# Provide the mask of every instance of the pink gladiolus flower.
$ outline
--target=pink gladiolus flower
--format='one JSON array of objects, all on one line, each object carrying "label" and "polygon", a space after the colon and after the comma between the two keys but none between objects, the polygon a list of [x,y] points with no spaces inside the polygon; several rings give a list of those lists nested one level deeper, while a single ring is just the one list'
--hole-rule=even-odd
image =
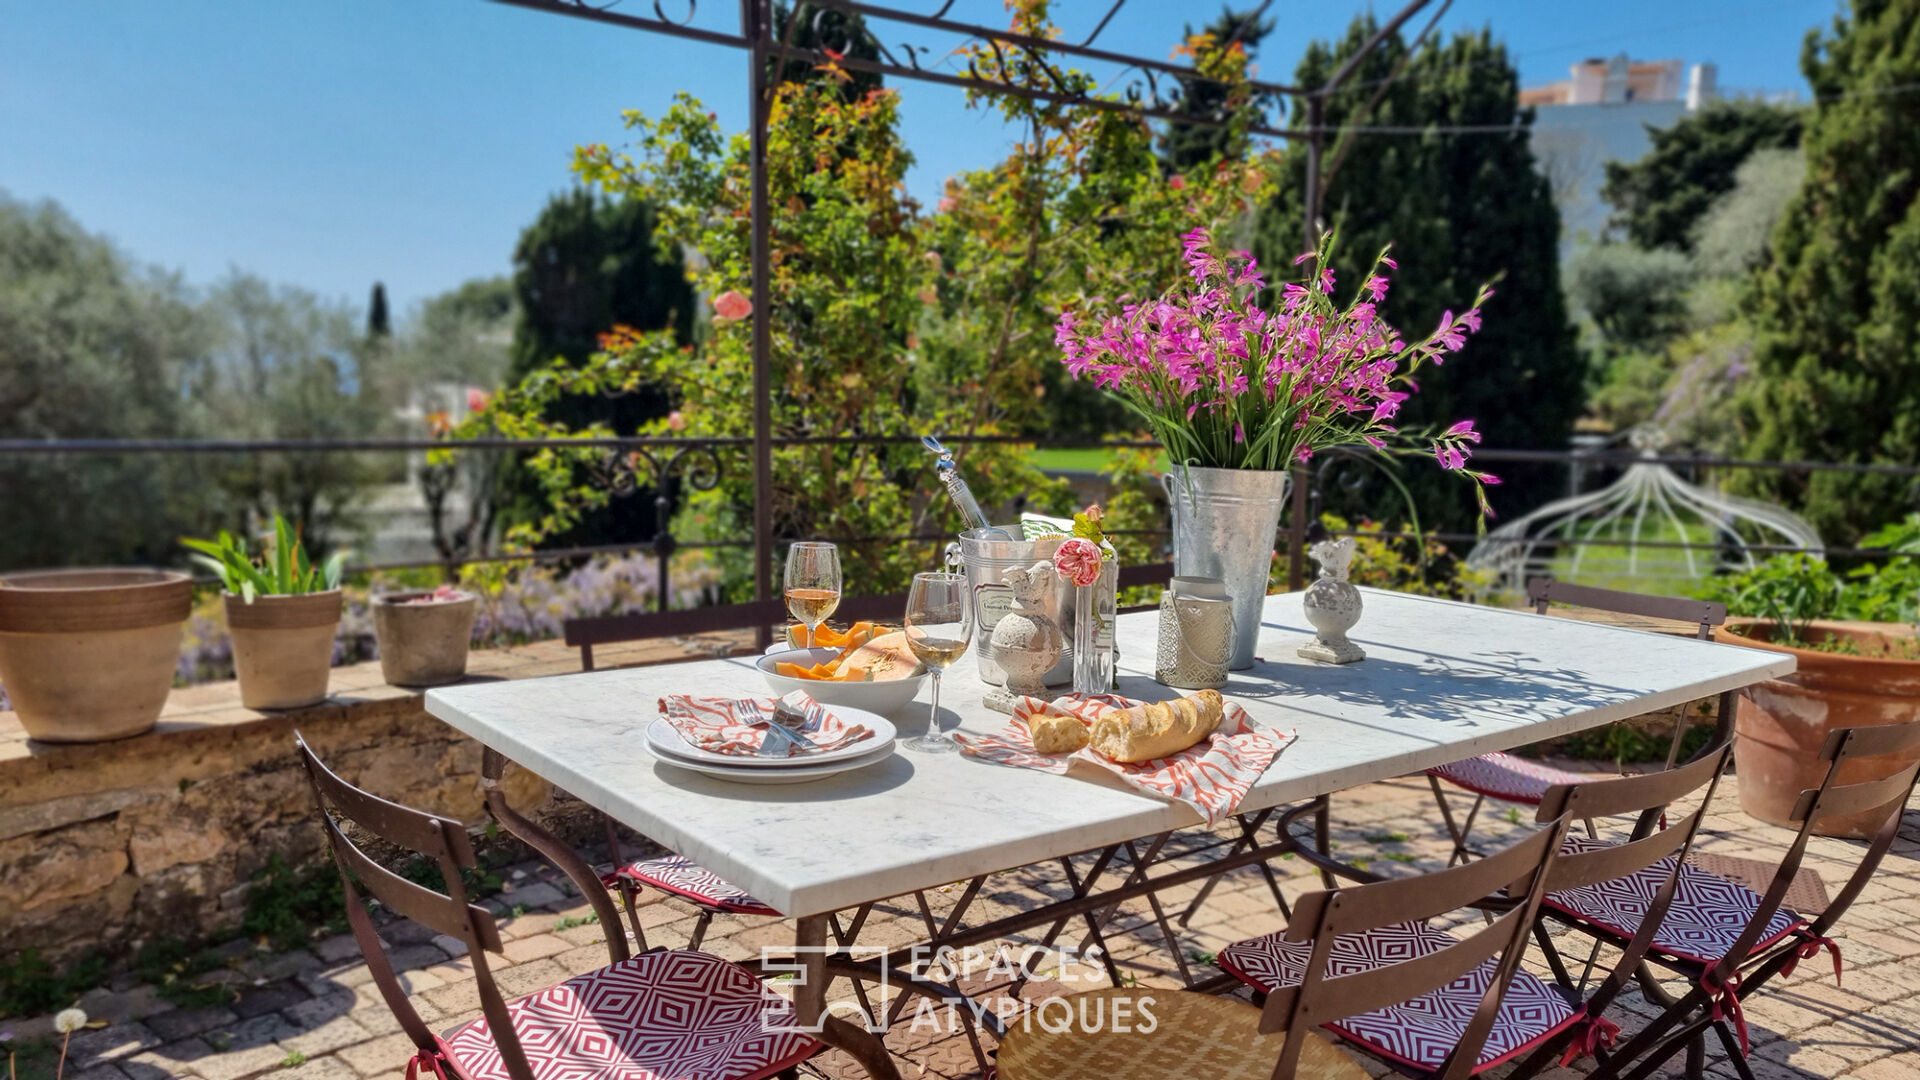
[{"label": "pink gladiolus flower", "polygon": [[1457,351],[1464,347],[1465,341],[1465,331],[1455,320],[1451,311],[1445,310],[1439,325],[1429,340],[1439,345],[1448,351]]},{"label": "pink gladiolus flower", "polygon": [[1388,282],[1385,277],[1376,275],[1368,279],[1363,286],[1375,302],[1381,301],[1388,289]]},{"label": "pink gladiolus flower", "polygon": [[1297,256],[1293,261],[1293,265],[1301,265],[1316,258],[1317,253],[1313,251],[1308,251]]},{"label": "pink gladiolus flower", "polygon": [[1458,470],[1464,468],[1468,457],[1465,452],[1458,448],[1436,443],[1433,449],[1434,454],[1441,467],[1450,470]]},{"label": "pink gladiolus flower", "polygon": [[466,392],[466,404],[469,412],[477,413],[485,410],[490,402],[490,394],[476,387],[469,387]]},{"label": "pink gladiolus flower", "polygon": [[1167,182],[1169,187],[1175,190],[1183,190],[1187,185],[1187,181],[1183,175],[1175,174],[1169,178]]},{"label": "pink gladiolus flower", "polygon": [[1475,420],[1467,419],[1456,423],[1443,432],[1441,439],[1459,438],[1477,442],[1481,441],[1481,434],[1474,429]]},{"label": "pink gladiolus flower", "polygon": [[752,313],[752,303],[747,297],[735,290],[728,290],[713,300],[713,306],[717,316],[730,321],[748,318]]},{"label": "pink gladiolus flower", "polygon": [[1480,473],[1477,477],[1480,483],[1489,486],[1499,486],[1503,481],[1497,475],[1485,473]]},{"label": "pink gladiolus flower", "polygon": [[1382,256],[1381,263],[1389,268],[1397,270],[1399,265],[1396,260],[1388,256]]},{"label": "pink gladiolus flower", "polygon": [[1057,550],[1054,559],[1054,567],[1059,574],[1077,586],[1091,586],[1098,580],[1102,563],[1102,555],[1099,547],[1090,540],[1083,538],[1073,538],[1063,542]]}]

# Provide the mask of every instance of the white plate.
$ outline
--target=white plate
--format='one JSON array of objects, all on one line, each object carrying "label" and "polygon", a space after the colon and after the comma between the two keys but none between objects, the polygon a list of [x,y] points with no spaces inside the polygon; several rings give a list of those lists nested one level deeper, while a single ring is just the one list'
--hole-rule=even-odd
[{"label": "white plate", "polygon": [[645,730],[648,747],[657,756],[676,764],[687,763],[723,768],[730,771],[775,769],[786,770],[815,767],[868,756],[893,743],[896,737],[895,726],[883,717],[861,710],[835,706],[829,711],[843,723],[865,725],[873,734],[867,738],[837,749],[795,757],[770,757],[727,755],[701,749],[688,744],[664,717],[657,717]]},{"label": "white plate", "polygon": [[744,768],[728,757],[729,764],[722,765],[674,756],[655,750],[655,759],[661,764],[679,768],[733,782],[752,785],[784,785],[804,783],[863,768],[886,760],[893,755],[894,747],[891,739],[860,756],[828,762],[778,768]]}]

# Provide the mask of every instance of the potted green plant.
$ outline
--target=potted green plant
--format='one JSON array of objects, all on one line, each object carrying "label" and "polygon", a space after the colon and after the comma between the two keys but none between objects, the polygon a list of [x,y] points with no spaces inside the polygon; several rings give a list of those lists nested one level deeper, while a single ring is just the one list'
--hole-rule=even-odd
[{"label": "potted green plant", "polygon": [[[1817,786],[1824,768],[1817,755],[1829,732],[1838,728],[1912,722],[1920,718],[1920,640],[1912,623],[1920,593],[1920,566],[1912,559],[1892,559],[1839,576],[1818,558],[1780,555],[1750,571],[1715,581],[1705,595],[1727,603],[1731,617],[1715,634],[1720,641],[1791,654],[1798,665],[1794,674],[1749,688],[1739,701],[1735,717],[1737,782],[1743,810],[1761,820],[1787,826],[1801,790]],[[1889,755],[1849,761],[1838,781],[1851,784],[1892,775],[1913,762],[1913,755]],[[1824,835],[1864,838],[1883,816],[1876,809],[1826,818],[1816,828]],[[1869,544],[1891,547],[1885,530],[1866,539]],[[1920,514],[1907,523],[1920,538]]]},{"label": "potted green plant", "polygon": [[478,601],[474,594],[444,584],[433,591],[420,590],[379,594],[372,601],[375,635],[384,679],[397,686],[435,686],[458,681],[465,673]]},{"label": "potted green plant", "polygon": [[127,737],[150,730],[165,704],[177,667],[182,628],[190,613],[192,588],[189,576],[175,572],[139,569],[68,569],[0,575],[0,682],[30,737],[46,742],[91,742]]},{"label": "potted green plant", "polygon": [[336,630],[343,608],[340,582],[345,552],[337,552],[318,569],[310,563],[300,539],[279,514],[275,514],[273,549],[257,560],[248,553],[246,543],[223,530],[215,540],[182,540],[195,553],[194,559],[218,574],[225,588],[224,604],[243,705],[257,709],[297,708],[326,699]]}]

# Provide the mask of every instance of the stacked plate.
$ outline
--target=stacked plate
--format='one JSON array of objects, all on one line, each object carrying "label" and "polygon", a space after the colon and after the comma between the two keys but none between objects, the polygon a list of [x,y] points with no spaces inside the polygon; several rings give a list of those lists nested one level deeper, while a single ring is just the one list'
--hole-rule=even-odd
[{"label": "stacked plate", "polygon": [[670,765],[740,783],[770,785],[803,783],[876,764],[892,755],[896,734],[895,726],[881,715],[836,705],[829,711],[846,725],[864,725],[873,733],[860,741],[835,749],[792,756],[754,756],[721,754],[701,749],[686,742],[665,718],[656,718],[645,731],[646,741],[655,758]]}]

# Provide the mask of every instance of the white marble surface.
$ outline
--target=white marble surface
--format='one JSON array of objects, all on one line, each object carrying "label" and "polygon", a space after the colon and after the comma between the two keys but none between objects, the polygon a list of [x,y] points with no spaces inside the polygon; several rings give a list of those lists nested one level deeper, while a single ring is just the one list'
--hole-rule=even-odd
[{"label": "white marble surface", "polygon": [[[881,765],[810,784],[776,788],[736,785],[654,761],[642,736],[662,693],[765,693],[749,657],[433,689],[426,696],[428,711],[675,851],[685,854],[790,915],[815,914],[1197,823],[1191,811],[1116,786],[984,763],[961,755],[922,756],[901,750]],[[1790,656],[1571,620],[1365,589],[1366,614],[1351,635],[1369,658],[1347,666],[1319,665],[1294,656],[1311,634],[1296,593],[1268,597],[1255,668],[1233,674],[1223,691],[1263,724],[1298,729],[1302,737],[1275,761],[1242,807],[1251,810],[1294,802],[1481,753],[1565,734],[1792,672]],[[1148,611],[1119,619],[1120,692],[1145,699],[1175,695],[1151,680],[1157,614]],[[987,733],[1008,719],[981,706],[982,686],[965,658],[945,678],[942,726]],[[906,737],[925,729],[923,698],[891,716]]]}]

